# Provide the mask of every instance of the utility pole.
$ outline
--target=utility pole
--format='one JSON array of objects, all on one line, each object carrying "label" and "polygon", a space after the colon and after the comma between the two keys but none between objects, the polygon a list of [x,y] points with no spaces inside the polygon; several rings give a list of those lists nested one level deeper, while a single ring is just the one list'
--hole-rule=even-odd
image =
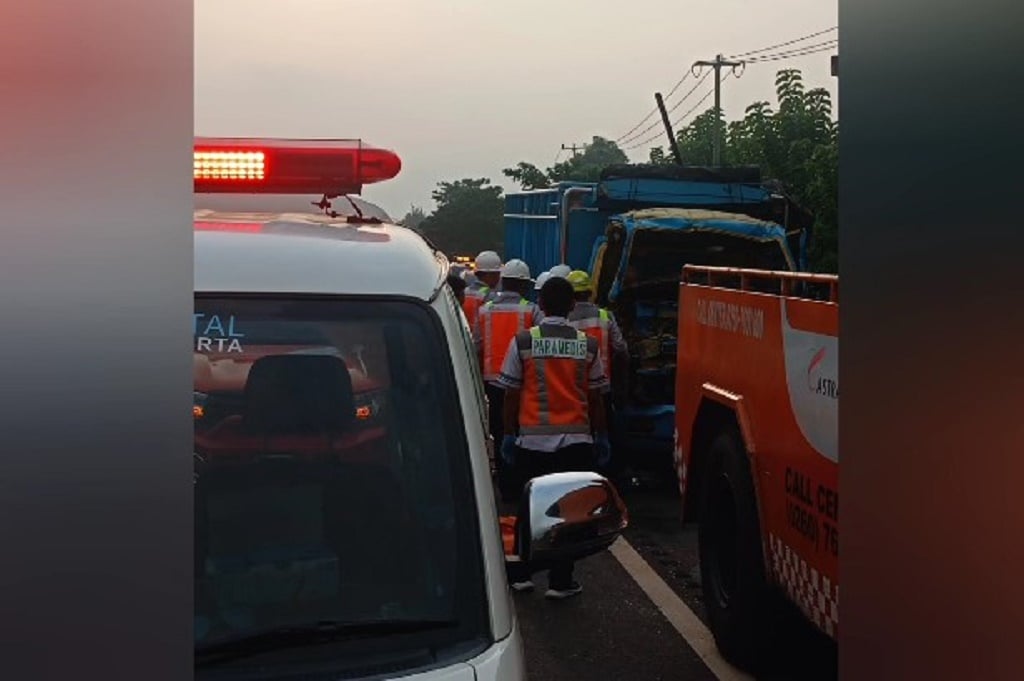
[{"label": "utility pole", "polygon": [[585,145],[576,145],[574,142],[572,145],[568,146],[564,144],[560,145],[562,150],[571,150],[574,157],[577,155],[578,151],[581,151],[585,150]]},{"label": "utility pole", "polygon": [[735,75],[737,67],[744,65],[742,61],[728,61],[720,54],[713,60],[702,60],[694,63],[693,68],[711,66],[715,72],[715,112],[716,132],[714,142],[714,158],[713,165],[717,167],[721,166],[721,156],[723,141],[722,117],[720,92],[721,80],[721,70],[723,66],[731,67]]},{"label": "utility pole", "polygon": [[668,139],[670,148],[678,165],[682,166],[683,162],[676,138],[667,113],[661,93],[655,93],[656,103],[661,115]]}]

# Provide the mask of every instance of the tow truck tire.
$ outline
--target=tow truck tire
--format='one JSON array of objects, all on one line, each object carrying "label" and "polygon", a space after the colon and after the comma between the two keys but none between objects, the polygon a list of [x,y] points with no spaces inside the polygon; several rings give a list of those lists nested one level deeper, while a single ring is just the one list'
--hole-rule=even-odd
[{"label": "tow truck tire", "polygon": [[761,672],[770,646],[768,619],[770,604],[770,592],[765,573],[758,515],[750,463],[737,430],[729,427],[715,438],[706,452],[706,474],[702,488],[699,530],[699,557],[703,595],[710,628],[720,652],[732,664],[749,672]]}]

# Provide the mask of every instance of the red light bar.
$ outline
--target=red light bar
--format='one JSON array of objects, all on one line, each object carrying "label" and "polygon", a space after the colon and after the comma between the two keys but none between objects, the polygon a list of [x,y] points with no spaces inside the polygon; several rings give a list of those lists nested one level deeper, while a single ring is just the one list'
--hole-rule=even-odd
[{"label": "red light bar", "polygon": [[401,160],[394,152],[365,144],[358,140],[302,140],[194,138],[194,189],[195,193],[302,194],[336,196],[361,193],[363,185],[389,180],[401,171]]}]

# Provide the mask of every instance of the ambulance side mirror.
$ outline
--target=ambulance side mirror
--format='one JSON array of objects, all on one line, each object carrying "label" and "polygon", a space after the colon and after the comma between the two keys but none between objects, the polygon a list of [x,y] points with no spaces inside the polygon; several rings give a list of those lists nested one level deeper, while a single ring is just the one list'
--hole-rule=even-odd
[{"label": "ambulance side mirror", "polygon": [[524,489],[517,531],[520,559],[530,565],[531,571],[540,571],[553,561],[564,560],[575,561],[603,551],[611,545],[628,525],[628,511],[614,485],[603,476],[587,472],[572,472],[547,475],[532,479]]}]

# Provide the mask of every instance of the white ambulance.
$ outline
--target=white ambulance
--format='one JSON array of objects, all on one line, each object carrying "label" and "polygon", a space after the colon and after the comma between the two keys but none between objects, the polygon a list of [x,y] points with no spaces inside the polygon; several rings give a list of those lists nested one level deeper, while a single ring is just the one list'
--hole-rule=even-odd
[{"label": "white ambulance", "polygon": [[[507,557],[503,549],[490,473],[485,400],[465,317],[445,281],[449,263],[413,231],[392,225],[353,196],[366,184],[395,177],[402,164],[394,153],[355,141],[196,139],[194,172],[196,191],[194,283],[195,671],[197,679],[315,679],[386,678],[518,681],[525,678],[523,649],[505,574]],[[599,475],[581,473],[538,477],[525,489],[517,557],[539,567],[556,557],[581,558],[605,549],[626,525],[626,511],[614,487]],[[315,204],[299,212],[223,211],[224,201],[246,193],[258,198],[298,196]]]}]

